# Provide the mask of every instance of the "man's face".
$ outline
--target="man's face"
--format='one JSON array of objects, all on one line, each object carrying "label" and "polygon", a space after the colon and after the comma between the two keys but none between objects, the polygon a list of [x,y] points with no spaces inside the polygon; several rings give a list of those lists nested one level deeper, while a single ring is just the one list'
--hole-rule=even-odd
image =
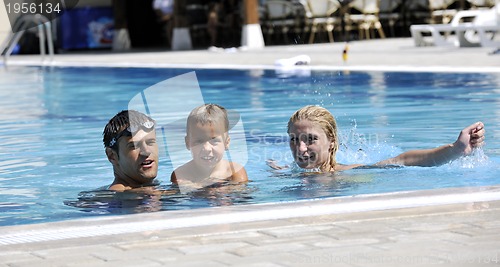
[{"label": "man's face", "polygon": [[118,156],[115,166],[114,164],[115,175],[127,181],[135,183],[138,185],[147,184],[151,182],[157,175],[158,167],[158,146],[156,140],[156,133],[154,130],[147,132],[141,129],[132,136],[124,136],[118,139]]}]

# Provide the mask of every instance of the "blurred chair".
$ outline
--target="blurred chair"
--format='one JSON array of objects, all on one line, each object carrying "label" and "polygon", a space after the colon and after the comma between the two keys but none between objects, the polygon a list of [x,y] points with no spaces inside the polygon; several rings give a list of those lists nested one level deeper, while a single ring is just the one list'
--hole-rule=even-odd
[{"label": "blurred chair", "polygon": [[[500,41],[495,39],[500,32],[500,3],[494,7],[486,10],[482,9],[459,11],[453,18],[450,24],[413,25],[410,27],[412,36],[416,46],[424,46],[428,45],[443,46],[448,46],[471,47],[475,46],[492,47],[500,47]],[[429,43],[424,35],[429,33],[431,35]],[[472,22],[462,22],[466,19],[470,21],[472,17]],[[450,38],[452,33],[455,33],[454,39]]]},{"label": "blurred chair", "polygon": [[[402,23],[404,27],[404,30],[409,29],[409,25],[416,24],[426,24],[430,23],[429,0],[403,0],[402,7]],[[467,1],[463,0],[461,1]]]},{"label": "blurred chair", "polygon": [[495,4],[495,0],[466,0],[471,4],[472,8],[490,8],[494,6]]},{"label": "blurred chair", "polygon": [[449,9],[450,6],[456,2],[456,0],[429,0],[429,8],[431,15],[431,19],[430,23],[433,24],[449,24],[457,12],[457,10],[455,9]]},{"label": "blurred chair", "polygon": [[[353,28],[357,28],[358,30],[360,39],[370,39],[371,33],[375,36],[374,31],[375,28],[378,32],[381,39],[386,37],[379,19],[379,0],[353,0],[349,5],[351,11],[347,15],[347,23]],[[354,14],[353,10],[354,10],[362,14]]]},{"label": "blurred chair", "polygon": [[264,9],[263,30],[267,40],[265,40],[269,43],[273,34],[278,33],[282,33],[285,43],[287,42],[289,32],[292,31],[295,33],[300,32],[300,22],[298,17],[296,13],[296,9],[293,3],[289,1],[281,0],[268,0],[265,2]]},{"label": "blurred chair", "polygon": [[479,13],[474,17],[472,22],[473,26],[471,30],[463,31],[458,31],[457,34],[460,47],[461,46],[472,46],[493,47],[500,48],[500,1],[496,0],[497,4],[492,7],[493,8],[485,9],[470,10],[471,13],[475,11]]},{"label": "blurred chair", "polygon": [[315,36],[317,32],[324,31],[328,33],[329,42],[334,42],[333,31],[336,26],[340,25],[341,21],[339,17],[333,17],[333,15],[341,6],[338,0],[308,0],[306,1],[300,1],[304,6],[306,13],[306,25],[307,29],[310,33],[309,42],[310,44],[314,42]]},{"label": "blurred chair", "polygon": [[190,32],[193,44],[196,44],[196,46],[204,46],[208,45],[207,40],[209,40],[207,30],[208,26],[207,25],[207,6],[200,4],[190,4],[186,6],[186,15],[189,20]]},{"label": "blurred chair", "polygon": [[379,19],[382,21],[387,21],[389,26],[391,36],[393,37],[395,36],[395,32],[394,27],[397,21],[401,19],[401,15],[400,12],[395,12],[396,9],[401,6],[402,0],[380,0],[379,7]]}]

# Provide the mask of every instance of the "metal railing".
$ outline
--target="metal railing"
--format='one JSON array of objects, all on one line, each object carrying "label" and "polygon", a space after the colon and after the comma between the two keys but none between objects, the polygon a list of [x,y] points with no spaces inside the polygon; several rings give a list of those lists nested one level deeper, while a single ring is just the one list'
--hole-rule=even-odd
[{"label": "metal railing", "polygon": [[14,49],[25,32],[30,29],[29,24],[34,23],[38,29],[39,44],[40,50],[40,54],[42,57],[42,61],[45,60],[46,52],[46,46],[48,46],[49,61],[53,59],[54,51],[54,47],[53,43],[51,22],[44,16],[39,14],[33,15],[24,15],[19,18],[13,26],[11,32],[0,46],[0,54],[3,54],[4,60],[4,64],[6,64],[8,60]]}]

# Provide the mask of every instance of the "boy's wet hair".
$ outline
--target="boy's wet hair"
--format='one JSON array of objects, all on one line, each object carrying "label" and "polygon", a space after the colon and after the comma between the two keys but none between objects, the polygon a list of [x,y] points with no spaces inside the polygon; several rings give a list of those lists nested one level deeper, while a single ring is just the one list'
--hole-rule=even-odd
[{"label": "boy's wet hair", "polygon": [[322,107],[310,105],[302,108],[298,110],[291,116],[289,120],[287,129],[287,133],[290,133],[290,129],[295,122],[302,120],[307,120],[315,124],[319,125],[329,139],[334,142],[334,148],[329,150],[329,162],[326,162],[319,168],[323,171],[330,171],[334,169],[336,164],[336,153],[339,147],[339,141],[337,129],[336,121],[333,115],[326,109]]},{"label": "boy's wet hair", "polygon": [[204,125],[208,124],[215,125],[223,125],[224,127],[223,132],[227,132],[229,129],[229,123],[227,111],[224,107],[216,104],[205,104],[200,106],[199,106],[192,110],[188,117],[186,125],[186,134],[189,135],[191,126],[198,124]]},{"label": "boy's wet hair", "polygon": [[140,112],[133,110],[123,110],[111,118],[106,125],[103,132],[103,142],[105,147],[109,147],[117,151],[118,151],[118,139],[122,136],[131,136],[141,129],[148,131],[154,129],[156,123],[153,119],[146,115]]}]

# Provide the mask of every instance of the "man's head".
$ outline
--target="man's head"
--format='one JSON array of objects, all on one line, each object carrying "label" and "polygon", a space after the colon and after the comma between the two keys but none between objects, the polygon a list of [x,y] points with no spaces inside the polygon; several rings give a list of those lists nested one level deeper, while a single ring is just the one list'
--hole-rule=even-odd
[{"label": "man's head", "polygon": [[137,111],[131,110],[123,110],[114,116],[105,127],[103,133],[103,141],[108,159],[112,163],[116,180],[120,180],[124,184],[131,187],[137,187],[149,183],[156,177],[158,168],[158,146],[156,142],[155,121],[146,115]]}]

